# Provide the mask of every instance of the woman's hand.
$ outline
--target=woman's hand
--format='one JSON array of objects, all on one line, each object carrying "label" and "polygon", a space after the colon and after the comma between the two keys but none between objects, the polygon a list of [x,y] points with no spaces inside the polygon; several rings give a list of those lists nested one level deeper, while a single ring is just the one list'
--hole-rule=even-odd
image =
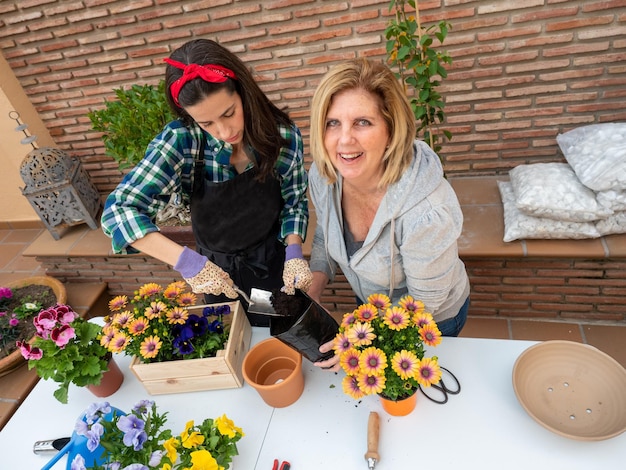
[{"label": "woman's hand", "polygon": [[[322,361],[315,362],[314,365],[321,368],[335,372],[340,370],[339,357],[336,353],[329,359]],[[334,341],[332,340],[323,344],[319,348],[320,353],[325,353],[333,350]]]}]

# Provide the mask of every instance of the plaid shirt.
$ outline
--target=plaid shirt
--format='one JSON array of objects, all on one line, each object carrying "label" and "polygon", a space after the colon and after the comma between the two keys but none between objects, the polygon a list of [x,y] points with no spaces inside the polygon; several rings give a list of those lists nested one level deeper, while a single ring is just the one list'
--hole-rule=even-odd
[{"label": "plaid shirt", "polygon": [[[167,205],[172,194],[180,194],[187,202],[191,196],[193,185],[193,169],[194,157],[198,154],[201,138],[206,138],[205,158],[206,178],[214,182],[223,182],[234,178],[238,174],[230,163],[232,146],[211,136],[195,124],[188,128],[179,121],[173,121],[150,143],[143,159],[126,175],[118,186],[107,198],[101,220],[104,233],[111,238],[114,253],[136,253],[130,244],[151,232],[159,231],[154,222],[157,213]],[[289,128],[279,125],[280,133],[288,141],[288,145],[281,148],[275,167],[276,173],[281,183],[281,191],[284,203],[280,216],[280,239],[284,240],[288,234],[297,234],[304,240],[308,224],[307,175],[304,167],[302,138],[299,130],[295,125]],[[246,172],[253,168],[253,164],[249,162]]]}]

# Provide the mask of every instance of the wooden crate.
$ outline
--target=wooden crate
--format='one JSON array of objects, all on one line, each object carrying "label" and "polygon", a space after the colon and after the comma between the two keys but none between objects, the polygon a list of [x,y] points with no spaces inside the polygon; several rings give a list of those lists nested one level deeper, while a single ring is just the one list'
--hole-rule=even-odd
[{"label": "wooden crate", "polygon": [[239,388],[243,385],[242,365],[244,357],[249,349],[251,337],[251,326],[243,309],[240,301],[226,303],[231,306],[232,318],[229,336],[224,349],[219,351],[216,357],[152,363],[141,363],[136,357],[131,361],[130,369],[151,395],[178,393],[208,390]]}]

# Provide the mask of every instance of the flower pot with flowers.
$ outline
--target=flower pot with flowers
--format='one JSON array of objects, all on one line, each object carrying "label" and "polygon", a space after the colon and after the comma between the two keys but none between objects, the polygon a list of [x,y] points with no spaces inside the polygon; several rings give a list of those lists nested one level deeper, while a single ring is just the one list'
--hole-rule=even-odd
[{"label": "flower pot with flowers", "polygon": [[112,352],[132,355],[131,369],[149,393],[156,394],[241,387],[243,382],[241,366],[250,343],[251,327],[239,302],[196,306],[196,295],[186,290],[188,285],[180,281],[169,284],[165,288],[158,284],[150,283],[141,286],[130,300],[125,295],[117,296],[109,302],[110,314],[105,319],[103,330],[102,344]]},{"label": "flower pot with flowers", "polygon": [[64,286],[60,281],[48,276],[34,276],[13,281],[0,288],[0,377],[8,374],[25,363],[19,349],[16,345],[16,341],[30,341],[35,333],[35,329],[31,319],[42,309],[66,301],[66,291]]},{"label": "flower pot with flowers", "polygon": [[[389,297],[383,294],[374,294],[369,296],[366,303],[344,315],[338,334],[335,339],[334,348],[340,358],[340,366],[346,373],[343,383],[344,392],[355,399],[359,399],[367,395],[378,394],[387,412],[387,405],[414,398],[419,386],[428,387],[438,383],[441,377],[441,371],[436,357],[425,357],[425,345],[436,346],[441,342],[441,334],[431,314],[424,310],[424,304],[408,295],[403,297],[396,305],[392,306]],[[400,416],[408,412],[399,412]]]},{"label": "flower pot with flowers", "polygon": [[[100,385],[106,372],[111,370],[115,372],[119,371],[107,349],[100,344],[101,326],[81,318],[69,305],[57,304],[58,305],[41,310],[33,320],[36,332],[33,342],[18,342],[17,344],[24,358],[28,360],[28,369],[35,369],[39,377],[52,380],[60,384],[53,396],[62,403],[67,403],[70,383],[80,387]],[[124,376],[118,373],[116,386],[111,389],[111,393],[118,389],[122,382]]]},{"label": "flower pot with flowers", "polygon": [[127,414],[105,402],[92,404],[78,420],[72,438],[76,442],[68,459],[72,470],[135,469],[157,468],[167,470],[229,469],[234,456],[238,455],[237,442],[245,435],[225,414],[215,419],[205,419],[202,423],[197,425],[192,421],[187,422],[185,428],[178,436],[174,436],[171,430],[165,427],[167,420],[167,412],[159,413],[154,401],[142,400],[135,405],[131,412]]}]

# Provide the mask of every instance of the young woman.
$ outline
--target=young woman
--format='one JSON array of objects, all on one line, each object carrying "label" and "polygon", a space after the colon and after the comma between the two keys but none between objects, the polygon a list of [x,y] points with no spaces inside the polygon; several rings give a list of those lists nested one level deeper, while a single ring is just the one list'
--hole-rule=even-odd
[{"label": "young woman", "polygon": [[[308,223],[307,184],[300,131],[285,113],[269,101],[245,66],[235,55],[213,41],[200,39],[187,42],[167,59],[166,75],[167,101],[179,119],[169,123],[149,145],[144,157],[107,198],[102,218],[103,230],[111,239],[115,253],[143,252],[173,266],[197,293],[205,293],[209,303],[237,297],[235,286],[249,294],[252,287],[269,290],[282,288],[292,295],[296,287],[307,291],[312,278],[308,265],[301,253]],[[190,200],[192,225],[197,251],[179,245],[161,234],[154,222],[157,212],[165,206],[173,193]],[[253,325],[268,325],[267,317],[248,315]]]},{"label": "young woman", "polygon": [[[311,196],[317,215],[317,224],[310,263],[314,282],[307,293],[317,301],[339,265],[361,303],[374,293],[387,293],[395,304],[406,293],[423,302],[436,321],[443,335],[458,335],[465,322],[469,303],[469,282],[463,263],[458,256],[457,240],[461,233],[463,217],[456,195],[444,176],[439,157],[423,142],[415,139],[415,119],[402,89],[393,73],[385,65],[360,58],[337,66],[324,76],[313,97],[311,119],[311,150],[314,161],[309,173]],[[338,359],[334,358],[318,365],[332,368]],[[322,347],[328,352],[330,343]]]}]

